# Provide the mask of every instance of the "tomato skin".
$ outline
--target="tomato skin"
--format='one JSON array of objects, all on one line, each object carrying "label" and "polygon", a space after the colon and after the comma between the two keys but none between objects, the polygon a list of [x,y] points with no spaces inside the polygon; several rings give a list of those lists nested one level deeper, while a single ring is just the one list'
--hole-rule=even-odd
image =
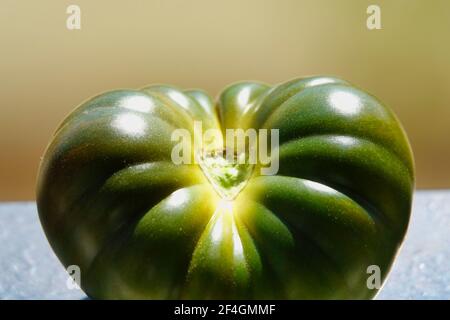
[{"label": "tomato skin", "polygon": [[[104,93],[86,101],[68,115],[55,132],[42,160],[38,174],[37,199],[39,217],[50,244],[64,266],[77,265],[81,268],[81,286],[90,297],[102,299],[365,299],[373,297],[378,290],[367,288],[368,266],[375,265],[380,268],[382,281],[386,277],[405,234],[409,220],[414,186],[414,167],[412,153],[405,133],[394,114],[377,99],[343,80],[331,77],[309,77],[289,81],[273,87],[258,82],[243,82],[228,86],[220,96],[216,106],[207,94],[199,90],[183,90],[163,84],[137,90],[117,90]],[[170,139],[173,129],[184,128],[192,133],[194,120],[202,121],[205,128],[279,129],[279,172],[273,176],[253,175],[233,203],[233,214],[224,214],[220,199],[197,164],[175,165],[171,160],[171,151],[177,142]]]}]

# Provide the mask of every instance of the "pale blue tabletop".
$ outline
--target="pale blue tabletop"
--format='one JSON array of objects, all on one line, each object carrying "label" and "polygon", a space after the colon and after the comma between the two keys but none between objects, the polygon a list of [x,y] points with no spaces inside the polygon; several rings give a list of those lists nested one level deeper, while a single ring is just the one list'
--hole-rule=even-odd
[{"label": "pale blue tabletop", "polygon": [[[450,299],[450,190],[440,190],[438,191],[418,191],[415,195],[411,221],[405,241],[388,278],[376,299]],[[45,237],[38,218],[35,203],[30,202],[20,203],[0,203],[0,299],[83,299],[87,296],[78,289],[68,289],[67,284],[68,276],[51,249]]]}]

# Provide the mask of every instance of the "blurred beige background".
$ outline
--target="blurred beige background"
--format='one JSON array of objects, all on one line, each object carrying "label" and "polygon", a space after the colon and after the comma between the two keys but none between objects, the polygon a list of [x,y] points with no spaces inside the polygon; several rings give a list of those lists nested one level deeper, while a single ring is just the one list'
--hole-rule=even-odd
[{"label": "blurred beige background", "polygon": [[[123,87],[138,87],[152,83],[169,83],[184,87],[201,87],[215,95],[226,85],[234,81],[254,79],[275,84],[301,75],[327,74],[340,76],[376,95],[394,109],[407,131],[414,151],[417,171],[417,188],[450,188],[450,1],[444,0],[370,0],[265,0],[214,0],[44,1],[0,0],[0,201],[33,199],[36,174],[40,157],[54,129],[67,113],[85,99],[102,91]],[[81,7],[81,31],[66,30],[66,7],[74,3]],[[381,6],[382,30],[369,31],[366,26],[368,4],[377,4]]]}]

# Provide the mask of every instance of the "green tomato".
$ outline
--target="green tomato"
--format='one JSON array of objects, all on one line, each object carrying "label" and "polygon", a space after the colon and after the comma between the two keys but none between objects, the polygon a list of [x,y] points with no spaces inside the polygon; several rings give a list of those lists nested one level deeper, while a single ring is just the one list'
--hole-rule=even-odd
[{"label": "green tomato", "polygon": [[[405,234],[409,220],[414,184],[414,170],[411,150],[404,131],[393,113],[374,97],[337,78],[327,77],[310,77],[290,81],[273,87],[255,82],[237,83],[225,89],[215,105],[207,94],[198,90],[181,90],[171,86],[159,85],[136,90],[118,90],[104,93],[85,102],[71,113],[57,129],[42,159],[38,178],[37,201],[40,219],[52,247],[64,266],[79,265],[81,272],[81,286],[92,298],[157,299],[363,299],[374,297],[378,289],[368,286],[370,265],[379,267],[381,282],[385,279]],[[259,170],[245,166],[234,166],[216,154],[199,164],[174,164],[171,155],[177,143],[171,136],[175,129],[183,128],[192,134],[194,121],[202,121],[204,129],[219,129],[225,135],[225,129],[279,129],[279,169],[276,175],[261,175]],[[232,199],[223,200],[226,193],[233,193]]]}]

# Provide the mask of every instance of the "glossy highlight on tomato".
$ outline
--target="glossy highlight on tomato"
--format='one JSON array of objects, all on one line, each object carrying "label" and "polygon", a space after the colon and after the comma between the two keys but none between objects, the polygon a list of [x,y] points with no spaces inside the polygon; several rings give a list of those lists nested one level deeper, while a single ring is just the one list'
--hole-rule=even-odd
[{"label": "glossy highlight on tomato", "polygon": [[[332,77],[306,77],[271,86],[257,82],[240,82],[225,88],[216,103],[202,90],[183,90],[169,85],[155,85],[136,90],[116,90],[101,94],[86,101],[69,114],[55,132],[40,165],[37,189],[37,202],[40,219],[50,244],[64,266],[79,265],[81,272],[81,286],[90,297],[104,299],[371,299],[378,291],[367,287],[367,268],[372,265],[379,266],[382,280],[386,277],[407,229],[414,186],[414,170],[412,153],[405,133],[393,112],[373,96],[340,79]],[[276,175],[264,176],[257,169],[239,175],[239,181],[226,180],[225,189],[242,182],[234,199],[224,199],[212,184],[225,178],[209,171],[216,162],[202,166],[195,163],[174,165],[170,154],[176,142],[171,139],[172,130],[183,127],[192,133],[193,121],[202,121],[204,128],[227,129],[279,129],[279,170]]]}]

